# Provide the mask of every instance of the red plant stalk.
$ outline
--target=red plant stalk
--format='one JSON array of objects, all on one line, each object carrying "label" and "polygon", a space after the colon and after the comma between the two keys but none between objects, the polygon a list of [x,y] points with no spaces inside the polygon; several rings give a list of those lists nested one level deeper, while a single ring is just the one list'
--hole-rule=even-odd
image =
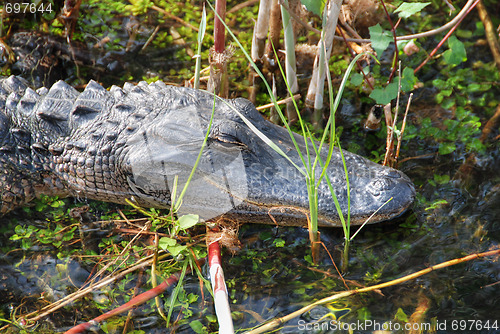
[{"label": "red plant stalk", "polygon": [[414,73],[416,73],[433,57],[438,50],[451,35],[458,27],[462,21],[479,2],[481,0],[476,0],[467,11],[466,14],[461,17],[458,21],[449,31],[438,44],[428,56],[414,71]]},{"label": "red plant stalk", "polygon": [[231,315],[231,311],[229,305],[228,294],[221,263],[221,250],[218,241],[213,241],[208,246],[208,258],[210,270],[210,275],[214,298],[215,309],[219,325],[219,333],[224,334],[230,334],[234,333],[234,328]]},{"label": "red plant stalk", "polygon": [[178,281],[181,274],[180,272],[172,275],[163,282],[156,287],[149,290],[133,298],[128,302],[122,305],[99,316],[88,322],[80,324],[76,326],[65,332],[65,334],[73,334],[80,333],[91,328],[93,326],[97,325],[98,323],[136,307],[161,294],[167,289]]},{"label": "red plant stalk", "polygon": [[225,20],[226,8],[226,0],[217,0],[215,9],[217,14],[215,18],[214,27],[214,48],[216,53],[223,53],[225,50],[225,28],[223,22],[220,20]]},{"label": "red plant stalk", "polygon": [[214,45],[210,52],[209,63],[210,61],[210,77],[207,86],[207,90],[222,97],[228,97],[229,93],[226,73],[227,61],[230,56],[225,47],[225,28],[223,23],[225,19],[226,7],[226,0],[217,0],[216,3],[215,10],[216,14],[214,20]]}]

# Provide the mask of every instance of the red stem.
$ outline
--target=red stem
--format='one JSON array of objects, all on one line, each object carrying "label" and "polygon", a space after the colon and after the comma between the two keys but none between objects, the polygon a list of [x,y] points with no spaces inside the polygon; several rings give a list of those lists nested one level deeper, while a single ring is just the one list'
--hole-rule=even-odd
[{"label": "red stem", "polygon": [[219,17],[224,21],[226,12],[226,0],[217,0],[215,9],[217,14],[215,18],[214,27],[214,48],[216,53],[223,53],[225,49],[225,28],[222,22]]},{"label": "red stem", "polygon": [[165,292],[166,288],[167,289],[178,281],[181,274],[180,272],[172,275],[163,282],[157,286],[133,298],[128,302],[95,318],[89,322],[83,323],[76,326],[65,332],[65,334],[73,334],[80,333],[91,328],[91,327],[96,325],[97,323],[101,322],[121,313],[125,312],[146,302]]},{"label": "red stem", "polygon": [[456,29],[462,21],[470,12],[479,2],[481,0],[476,0],[468,10],[465,15],[463,15],[460,19],[450,30],[438,44],[428,56],[414,71],[414,73],[416,73],[435,55],[437,51],[451,35]]},{"label": "red stem", "polygon": [[[208,245],[208,255],[209,267],[211,268],[215,265],[221,266],[221,251],[219,243],[216,241]],[[215,285],[213,288],[214,292],[221,290],[225,291],[226,290],[225,286],[224,277],[220,271],[217,271],[215,277],[214,281]]]},{"label": "red stem", "polygon": [[[381,0],[383,7],[389,22],[393,36],[394,41],[395,45],[395,55],[393,64],[393,68],[390,75],[388,79],[389,84],[392,80],[395,74],[397,66],[398,60],[398,55],[397,38],[395,30],[396,30],[396,26],[393,23],[389,13],[383,0]],[[380,54],[379,57],[381,56]]]}]

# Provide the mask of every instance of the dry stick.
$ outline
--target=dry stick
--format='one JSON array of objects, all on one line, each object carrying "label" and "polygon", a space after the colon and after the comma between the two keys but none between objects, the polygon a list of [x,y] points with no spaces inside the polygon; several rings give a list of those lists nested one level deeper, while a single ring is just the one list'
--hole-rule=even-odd
[{"label": "dry stick", "polygon": [[[285,104],[292,100],[293,99],[297,100],[300,99],[301,95],[299,94],[295,94],[294,96],[288,97],[277,102],[278,105]],[[274,103],[269,103],[255,108],[260,111],[261,110],[267,109],[273,107],[274,107]]]},{"label": "dry stick", "polygon": [[[293,95],[298,92],[297,69],[295,51],[295,36],[292,23],[290,16],[290,13],[285,7],[281,6],[281,11],[283,27],[285,52],[285,79],[290,90],[289,94]],[[295,110],[294,104],[289,102],[286,106],[286,114],[289,124],[292,124],[298,121],[297,109]],[[282,0],[279,4],[287,4],[287,0]]]},{"label": "dry stick", "polygon": [[498,105],[494,115],[489,119],[483,128],[482,133],[480,139],[480,141],[484,143],[491,133],[493,132],[497,125],[500,121],[500,105]]},{"label": "dry stick", "polygon": [[260,327],[245,333],[246,334],[254,334],[267,332],[300,315],[310,310],[318,305],[329,303],[342,298],[358,294],[372,291],[399,284],[427,274],[433,271],[480,258],[497,255],[500,255],[500,248],[486,252],[473,254],[460,258],[451,260],[432,266],[409,275],[404,276],[398,279],[368,287],[355,290],[344,291],[317,301],[283,317],[274,320]]},{"label": "dry stick", "polygon": [[[39,310],[29,313],[24,316],[27,322],[32,322],[37,321],[42,318],[52,313],[79,298],[104,286],[109,285],[128,274],[132,272],[145,266],[150,265],[153,259],[153,254],[139,261],[136,265],[125,270],[119,273],[112,277],[107,277],[95,284],[71,294]],[[170,255],[170,254],[166,254],[160,257],[160,260]],[[30,316],[35,316],[32,318],[27,318]]]},{"label": "dry stick", "polygon": [[199,31],[198,27],[196,27],[192,25],[178,17],[155,5],[152,5],[151,8],[163,14],[169,18],[174,20],[191,29],[197,32]]},{"label": "dry stick", "polygon": [[400,149],[403,133],[404,133],[407,116],[412,99],[413,95],[413,93],[411,93],[409,97],[407,105],[403,119],[401,129],[397,139],[398,143],[397,144],[395,157],[394,161],[395,159],[396,166],[399,156]]},{"label": "dry stick", "polygon": [[[138,237],[142,234],[142,232],[146,230],[148,226],[147,221],[146,224],[137,233],[121,252],[114,260],[108,263],[95,275],[94,276],[90,282],[94,281],[100,276],[112,265],[116,263],[124,256],[125,252],[129,250]],[[120,267],[127,261],[129,256],[127,255],[118,266],[118,268]],[[120,214],[122,214],[125,219],[127,219],[126,218],[120,210]]]},{"label": "dry stick", "polygon": [[[259,4],[258,16],[254,26],[252,39],[251,54],[252,60],[256,63],[261,62],[264,54],[265,53],[267,36],[269,29],[269,23],[272,0],[262,0]],[[259,86],[259,78],[253,66],[249,65],[249,80],[250,84],[248,88],[250,101],[255,104]]]},{"label": "dry stick", "polygon": [[[262,0],[259,5],[258,17],[256,22],[253,33],[251,53],[252,59],[255,62],[261,59],[264,54],[265,50],[265,45],[267,38],[267,34],[269,29],[269,25],[271,6],[271,0]],[[254,67],[250,66],[252,72]]]},{"label": "dry stick", "polygon": [[463,16],[462,16],[438,44],[435,48],[429,55],[414,71],[414,73],[418,72],[435,54],[437,51],[458,27],[461,22],[465,17],[477,4],[480,0],[476,0],[468,9]]},{"label": "dry stick", "polygon": [[[432,36],[447,30],[455,25],[459,21],[461,21],[468,12],[472,5],[475,0],[469,0],[464,6],[460,12],[450,21],[446,24],[438,28],[430,30],[425,32],[403,36],[399,36],[395,39],[398,41],[404,40],[408,40],[422,38]],[[349,38],[348,41],[360,43],[371,43],[371,40],[369,39]],[[342,40],[344,39],[339,36],[335,36],[335,39]]]},{"label": "dry stick", "polygon": [[[129,331],[133,330],[133,322],[134,310],[133,308],[128,310],[128,313],[124,324],[123,327],[122,333],[124,334],[129,332]],[[136,285],[134,289],[132,299],[138,296],[140,291],[140,288],[143,282],[144,270],[144,268],[141,268],[138,273]],[[155,285],[154,284],[153,288],[157,286]]]},{"label": "dry stick", "polygon": [[[356,57],[356,52],[352,47],[352,43],[354,42],[349,42],[349,38],[346,38],[344,33],[342,29],[338,29],[337,31],[340,32],[345,44],[346,44],[350,53],[352,57]],[[374,88],[372,83],[369,79],[363,68],[360,63],[361,62],[357,60],[356,65],[358,69],[362,74],[364,79],[364,82],[367,83],[371,90],[375,89]],[[341,18],[341,16],[338,17]]]},{"label": "dry stick", "polygon": [[65,334],[73,334],[80,333],[91,328],[91,327],[96,325],[98,323],[108,319],[114,316],[127,311],[138,306],[159,295],[163,293],[167,289],[179,280],[181,273],[175,273],[168,278],[158,286],[147,291],[133,298],[128,302],[118,307],[99,316],[88,322],[80,324],[76,326],[65,332]]},{"label": "dry stick", "polygon": [[249,0],[247,1],[246,1],[233,7],[228,11],[227,10],[227,14],[233,13],[240,10],[246,7],[255,5],[255,4],[259,3],[260,0]]},{"label": "dry stick", "polygon": [[[151,267],[151,284],[154,289],[158,286],[157,282],[156,271],[158,261],[159,241],[159,236],[157,232],[155,232],[154,245],[154,255]],[[168,324],[167,318],[163,311],[163,308],[161,307],[161,303],[160,299],[157,295],[155,298],[155,302],[158,313]]]},{"label": "dry stick", "polygon": [[281,0],[280,4],[282,7],[286,9],[286,10],[289,14],[295,21],[301,25],[307,30],[311,31],[317,34],[317,35],[321,35],[321,31],[313,27],[308,23],[304,21],[291,10],[286,2],[282,1]]},{"label": "dry stick", "polygon": [[500,71],[500,47],[493,24],[483,3],[483,1],[479,1],[477,5],[478,15],[479,13],[480,18],[483,23],[485,30],[486,37],[494,59],[497,67]]},{"label": "dry stick", "polygon": [[329,0],[325,7],[325,14],[323,30],[320,40],[318,43],[318,53],[315,58],[313,72],[306,98],[306,103],[313,104],[314,108],[314,113],[313,122],[319,125],[322,114],[323,106],[324,83],[325,84],[326,71],[328,71],[328,61],[331,54],[335,32],[342,4],[342,0]]}]

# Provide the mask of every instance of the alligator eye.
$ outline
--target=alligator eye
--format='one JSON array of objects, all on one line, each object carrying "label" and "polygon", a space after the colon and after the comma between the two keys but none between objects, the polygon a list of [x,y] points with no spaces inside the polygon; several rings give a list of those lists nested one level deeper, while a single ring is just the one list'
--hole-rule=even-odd
[{"label": "alligator eye", "polygon": [[211,140],[215,141],[225,147],[231,148],[234,147],[238,147],[247,148],[247,146],[243,143],[236,137],[232,135],[228,134],[218,134]]}]

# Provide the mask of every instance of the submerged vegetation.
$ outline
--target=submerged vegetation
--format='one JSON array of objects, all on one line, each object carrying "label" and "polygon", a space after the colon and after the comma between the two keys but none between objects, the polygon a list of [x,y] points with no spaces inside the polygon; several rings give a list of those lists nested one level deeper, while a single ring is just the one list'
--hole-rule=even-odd
[{"label": "submerged vegetation", "polygon": [[[415,94],[405,127],[399,161],[393,161],[410,174],[419,188],[418,202],[412,214],[406,216],[400,223],[366,229],[356,237],[343,278],[333,269],[329,256],[318,257],[308,247],[308,233],[301,229],[243,226],[238,235],[244,245],[236,256],[227,259],[227,283],[235,324],[240,328],[249,328],[339,291],[380,283],[422,267],[425,262],[433,264],[498,247],[498,205],[500,179],[497,171],[499,130],[498,121],[487,127],[488,121],[494,119],[500,102],[498,65],[492,60],[484,38],[484,22],[469,15],[428,62],[420,67],[436,43],[434,38],[394,41],[395,37],[421,32],[444,24],[441,14],[449,9],[441,0],[424,4],[412,2],[387,6],[392,22],[387,21],[383,8],[374,2],[376,23],[367,26],[359,21],[359,33],[372,40],[371,48],[377,53],[378,62],[368,57],[358,64],[346,84],[346,91],[335,121],[333,110],[315,119],[304,112],[304,120],[290,128],[333,141],[337,137],[342,146],[382,162],[388,130],[398,135],[402,128],[402,115],[411,91]],[[180,283],[156,300],[152,300],[132,311],[105,321],[100,328],[104,332],[149,332],[155,327],[169,327],[172,332],[210,333],[218,329],[215,313],[205,305],[210,299],[210,283],[204,280],[195,260],[206,257],[206,230],[195,215],[176,217],[173,213],[135,207],[120,207],[99,203],[84,204],[44,196],[34,206],[1,220],[2,251],[13,281],[27,280],[33,291],[2,293],[10,301],[0,309],[0,319],[11,325],[6,332],[32,331],[49,333],[92,318],[127,302],[147,288],[156,286],[154,277],[165,279],[180,271]],[[91,66],[83,61],[62,73],[71,84],[81,85],[91,78],[117,85],[125,81],[158,80],[180,84],[194,77],[196,46],[203,10],[200,2],[154,1],[84,1],[74,15],[64,19],[56,19],[64,9],[61,0],[41,0],[44,5],[52,4],[53,11],[35,15],[6,15],[5,4],[2,13],[2,44],[7,45],[10,33],[23,29],[65,38],[70,35],[74,46],[88,48]],[[434,326],[443,319],[459,319],[468,308],[474,308],[479,319],[487,319],[489,305],[494,307],[500,298],[487,274],[494,272],[494,263],[481,259],[477,265],[465,265],[454,271],[450,269],[426,281],[427,289],[415,284],[392,288],[388,302],[375,294],[356,295],[342,302],[330,302],[285,325],[281,332],[295,331],[302,321],[321,324],[331,320],[348,322],[369,320],[394,321],[398,323],[427,322]],[[258,10],[256,1],[231,13],[239,2],[228,2],[226,21],[244,50],[251,49],[252,31]],[[373,104],[388,104],[400,99],[400,114],[396,124],[381,127],[380,132],[361,134],[363,113],[349,113],[349,107],[363,111]],[[230,96],[251,97],[248,58],[237,48],[227,67]],[[263,73],[254,101],[257,105],[268,103],[274,89],[263,89],[266,80],[275,77],[277,96],[292,95],[279,68],[257,63]],[[330,91],[339,90],[340,78],[352,61],[343,41],[336,43],[328,63],[332,75]],[[346,224],[343,235],[337,231],[321,231],[323,243],[335,262],[348,253],[344,247],[352,234]],[[207,11],[207,35],[201,42],[201,66],[207,66],[213,33],[214,12]],[[297,77],[301,96],[307,96],[304,80],[310,76],[312,60],[301,54]],[[45,308],[68,295],[76,298],[44,321]],[[237,250],[236,231],[230,226],[220,233],[228,250]],[[108,281],[104,287],[80,296],[77,288]],[[299,42],[316,42],[319,36],[310,31],[296,37]],[[308,21],[317,29],[321,29],[321,16],[309,14]],[[324,136],[317,123],[327,120],[334,122]],[[9,75],[12,70],[6,53],[2,74]],[[462,295],[467,293],[478,295],[471,306]],[[296,103],[296,111],[306,110],[303,98]],[[455,318],[446,313],[449,307],[457,309]],[[199,280],[186,274],[189,270],[199,273]],[[475,275],[461,277],[465,267]],[[498,27],[500,17],[497,11],[492,19]],[[281,51],[272,56],[283,62]],[[484,1],[485,5],[495,9],[493,1]],[[481,211],[467,211],[477,205]],[[332,98],[325,104],[333,109]],[[304,159],[306,165],[313,166],[312,161]],[[486,307],[477,306],[482,299]],[[318,15],[320,9],[309,9]]]}]

